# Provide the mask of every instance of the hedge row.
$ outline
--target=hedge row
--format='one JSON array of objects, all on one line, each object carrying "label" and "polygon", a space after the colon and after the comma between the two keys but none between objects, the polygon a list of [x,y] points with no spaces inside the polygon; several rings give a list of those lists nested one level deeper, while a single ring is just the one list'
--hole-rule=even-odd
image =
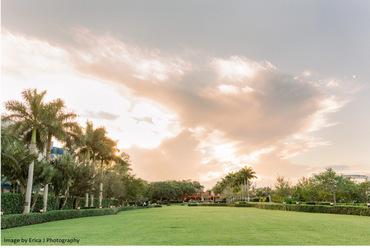
[{"label": "hedge row", "polygon": [[199,206],[216,207],[221,207],[219,206],[228,207],[254,207],[254,204],[235,204],[219,203],[203,204],[197,204],[193,203],[195,204],[188,204],[188,206]]},{"label": "hedge row", "polygon": [[[14,193],[1,193],[1,208],[4,212],[4,215],[15,214],[20,214],[23,212],[24,198],[22,194],[18,193],[12,194]],[[102,199],[102,207],[107,208],[112,205],[113,206],[118,207],[119,203],[117,199],[112,200],[106,199]],[[47,203],[47,207],[48,211],[56,210],[56,201],[54,197],[50,196],[49,195]],[[43,196],[39,195],[34,208],[33,213],[38,213],[43,207]],[[73,208],[74,202],[77,198],[68,198],[65,206],[63,210],[72,210]],[[85,198],[81,196],[78,206],[85,207]],[[59,210],[64,202],[64,198],[59,198]],[[94,197],[94,206],[99,206],[99,199]],[[32,207],[33,202],[35,195],[32,195],[32,198],[30,206]]]},{"label": "hedge row", "polygon": [[370,210],[368,207],[356,206],[337,206],[315,205],[294,205],[272,204],[256,204],[255,207],[261,209],[280,210],[293,211],[302,212],[321,213],[342,214],[349,215],[353,215],[370,216]]},{"label": "hedge row", "polygon": [[261,209],[278,210],[293,211],[302,212],[321,213],[342,214],[349,215],[353,215],[370,216],[370,208],[361,206],[340,205],[335,206],[319,205],[298,205],[286,204],[288,205],[280,204],[259,204],[255,203],[241,204],[227,204],[221,203],[223,204],[190,204],[187,206],[201,206],[218,207],[222,206],[223,207],[255,207]]},{"label": "hedge row", "polygon": [[93,209],[77,210],[55,211],[49,211],[45,213],[16,214],[10,215],[5,215],[1,217],[1,229],[25,226],[34,224],[38,224],[46,222],[76,218],[88,217],[95,216],[110,215],[115,214],[121,211],[146,208],[146,207],[137,206],[137,207],[131,206],[133,207],[123,207],[111,208]]}]

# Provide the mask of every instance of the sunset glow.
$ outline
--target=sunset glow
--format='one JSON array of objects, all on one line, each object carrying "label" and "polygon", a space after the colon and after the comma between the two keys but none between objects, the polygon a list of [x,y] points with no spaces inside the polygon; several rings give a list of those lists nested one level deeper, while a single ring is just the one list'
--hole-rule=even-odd
[{"label": "sunset glow", "polygon": [[[258,177],[258,187],[271,186],[278,173],[294,180],[331,166],[340,173],[362,174],[370,172],[369,92],[370,72],[364,64],[368,63],[370,38],[368,26],[360,25],[355,16],[348,25],[362,30],[352,30],[351,42],[334,45],[328,41],[339,40],[347,30],[335,21],[341,17],[323,13],[320,20],[339,32],[327,37],[323,24],[314,28],[313,9],[306,9],[305,3],[297,4],[296,13],[310,12],[305,22],[300,15],[289,13],[291,20],[287,22],[280,18],[286,10],[277,6],[273,16],[266,14],[250,22],[246,13],[241,14],[236,6],[230,5],[230,10],[217,3],[214,8],[226,11],[222,17],[204,12],[205,17],[195,16],[193,21],[185,24],[183,19],[188,17],[175,2],[168,4],[178,16],[170,15],[153,5],[148,16],[141,13],[135,2],[111,5],[104,14],[99,12],[102,23],[98,24],[90,14],[83,18],[75,12],[53,15],[59,11],[57,2],[42,7],[40,3],[17,4],[15,0],[2,3],[1,58],[2,69],[1,98],[2,103],[10,99],[21,100],[21,91],[27,87],[47,91],[47,99],[63,98],[68,106],[79,114],[78,124],[85,126],[86,120],[93,121],[96,127],[104,125],[112,139],[119,140],[118,147],[131,156],[133,172],[147,181],[193,179],[210,188],[222,177],[245,166],[252,166]],[[27,6],[35,4],[43,8],[23,16]],[[124,17],[126,7],[132,10],[130,26]],[[100,9],[99,4],[86,2],[86,9]],[[276,21],[285,28],[279,32],[271,29]],[[362,16],[370,21],[366,13]],[[353,5],[362,10],[361,5]]]}]

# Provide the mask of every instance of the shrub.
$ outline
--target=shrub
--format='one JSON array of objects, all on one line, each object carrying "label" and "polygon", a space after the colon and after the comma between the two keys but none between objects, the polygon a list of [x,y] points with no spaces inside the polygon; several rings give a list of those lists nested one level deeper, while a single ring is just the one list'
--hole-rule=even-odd
[{"label": "shrub", "polygon": [[255,198],[251,198],[250,201],[251,202],[257,202],[261,201],[262,197],[253,197]]},{"label": "shrub", "polygon": [[274,202],[282,202],[282,197],[278,195],[274,194],[275,195],[271,195],[271,201]]},{"label": "shrub", "polygon": [[189,203],[188,206],[198,206],[198,204],[194,203]]},{"label": "shrub", "polygon": [[162,205],[154,205],[154,207],[162,207]]},{"label": "shrub", "polygon": [[24,202],[24,198],[22,194],[18,193],[15,194],[11,193],[1,193],[1,210],[5,211],[4,212],[4,215],[13,214],[18,214],[22,213]]},{"label": "shrub", "polygon": [[10,215],[5,215],[1,217],[1,229],[24,226],[28,225],[37,224],[53,221],[77,218],[96,216],[109,215],[115,214],[119,212],[134,209],[139,209],[144,207],[120,207],[116,208],[112,208],[92,209],[76,210],[54,211],[49,211],[45,213],[16,214]]}]

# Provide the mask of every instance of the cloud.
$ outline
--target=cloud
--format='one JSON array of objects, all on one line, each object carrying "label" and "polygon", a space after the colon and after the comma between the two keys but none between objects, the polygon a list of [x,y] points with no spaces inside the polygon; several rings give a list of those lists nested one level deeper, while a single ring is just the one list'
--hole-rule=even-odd
[{"label": "cloud", "polygon": [[[304,168],[287,162],[289,158],[316,146],[328,145],[328,142],[315,138],[310,133],[335,124],[327,121],[327,115],[337,111],[350,101],[346,99],[342,99],[326,92],[326,85],[321,85],[310,78],[311,72],[306,72],[300,77],[281,72],[268,61],[260,62],[250,60],[242,56],[231,56],[227,58],[213,58],[200,56],[190,62],[175,56],[169,55],[157,50],[149,51],[136,46],[130,46],[114,38],[108,34],[104,36],[96,36],[85,30],[78,30],[76,40],[88,46],[74,53],[75,68],[82,73],[119,84],[130,89],[136,97],[145,98],[175,113],[179,125],[191,135],[198,143],[189,154],[196,153],[201,159],[193,162],[205,168],[213,161],[209,171],[188,173],[212,180],[216,176],[223,175],[232,168],[236,169],[255,162],[256,168],[261,165],[260,157],[273,156],[269,159],[275,158],[275,164],[280,164],[285,172],[289,167]],[[175,170],[175,165],[170,169],[168,162],[162,161],[166,155],[156,149],[158,156],[151,153],[150,157],[163,156],[158,162],[166,175]],[[180,142],[181,135],[175,139]],[[132,153],[139,153],[137,149]],[[174,157],[174,161],[180,161]]]},{"label": "cloud", "polygon": [[[125,94],[130,94],[132,99],[142,99],[143,103],[133,102],[131,112],[127,116],[130,122],[143,129],[140,139],[143,147],[148,135],[154,135],[153,131],[172,133],[150,149],[136,146],[129,148],[128,152],[132,156],[135,170],[140,176],[147,180],[184,179],[200,179],[211,182],[233,170],[237,170],[246,165],[252,165],[261,175],[260,182],[269,183],[278,171],[282,171],[291,176],[313,171],[309,166],[292,164],[289,158],[316,146],[328,145],[331,143],[312,136],[313,132],[335,124],[327,120],[328,114],[338,111],[350,101],[328,93],[327,89],[333,89],[328,83],[319,83],[310,79],[311,72],[305,72],[303,76],[299,77],[281,72],[268,61],[258,62],[239,55],[224,58],[196,56],[188,60],[180,55],[171,55],[159,50],[150,50],[123,42],[108,33],[100,36],[92,34],[88,29],[80,28],[73,31],[71,35],[77,44],[71,45],[52,46],[36,40],[27,40],[7,33],[5,37],[6,45],[11,47],[11,40],[16,39],[18,46],[28,46],[25,51],[35,49],[38,54],[44,51],[52,58],[59,61],[55,70],[73,69],[79,75],[93,78],[125,90]],[[88,110],[85,115],[99,119],[116,120],[119,115],[102,111],[96,112]],[[4,66],[11,67],[7,61]]]},{"label": "cloud", "polygon": [[115,120],[120,116],[118,115],[117,115],[103,111],[96,112],[88,110],[85,110],[86,114],[84,114],[88,117],[96,119],[114,120]]}]

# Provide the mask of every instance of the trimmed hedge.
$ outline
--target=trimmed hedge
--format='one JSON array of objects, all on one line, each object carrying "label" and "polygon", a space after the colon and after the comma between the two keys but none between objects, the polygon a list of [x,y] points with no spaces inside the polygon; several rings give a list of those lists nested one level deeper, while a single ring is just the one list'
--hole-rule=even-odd
[{"label": "trimmed hedge", "polygon": [[353,215],[370,216],[370,209],[367,208],[369,207],[355,206],[337,206],[315,205],[293,205],[273,204],[256,204],[255,207],[261,209],[280,210],[293,211],[302,212],[321,213],[342,214],[349,215]]},{"label": "trimmed hedge", "polygon": [[1,193],[1,210],[5,211],[4,212],[4,215],[13,214],[18,214],[22,213],[24,202],[24,198],[22,194],[18,193],[12,194],[14,193]]},{"label": "trimmed hedge", "polygon": [[5,215],[1,217],[1,229],[11,228],[16,227],[25,226],[34,224],[38,224],[46,222],[76,218],[88,217],[95,216],[110,215],[115,214],[121,211],[125,211],[135,209],[141,209],[146,207],[137,206],[139,207],[124,207],[110,208],[94,209],[76,210],[54,211],[49,211],[45,213],[16,214],[10,215]]},{"label": "trimmed hedge", "polygon": [[335,206],[319,205],[302,205],[286,204],[288,205],[280,204],[263,204],[253,203],[249,202],[248,204],[226,204],[222,203],[218,204],[190,204],[187,206],[197,206],[220,207],[255,207],[261,209],[277,210],[294,211],[300,212],[321,213],[340,214],[351,215],[370,216],[370,208],[361,206],[340,205]]}]

